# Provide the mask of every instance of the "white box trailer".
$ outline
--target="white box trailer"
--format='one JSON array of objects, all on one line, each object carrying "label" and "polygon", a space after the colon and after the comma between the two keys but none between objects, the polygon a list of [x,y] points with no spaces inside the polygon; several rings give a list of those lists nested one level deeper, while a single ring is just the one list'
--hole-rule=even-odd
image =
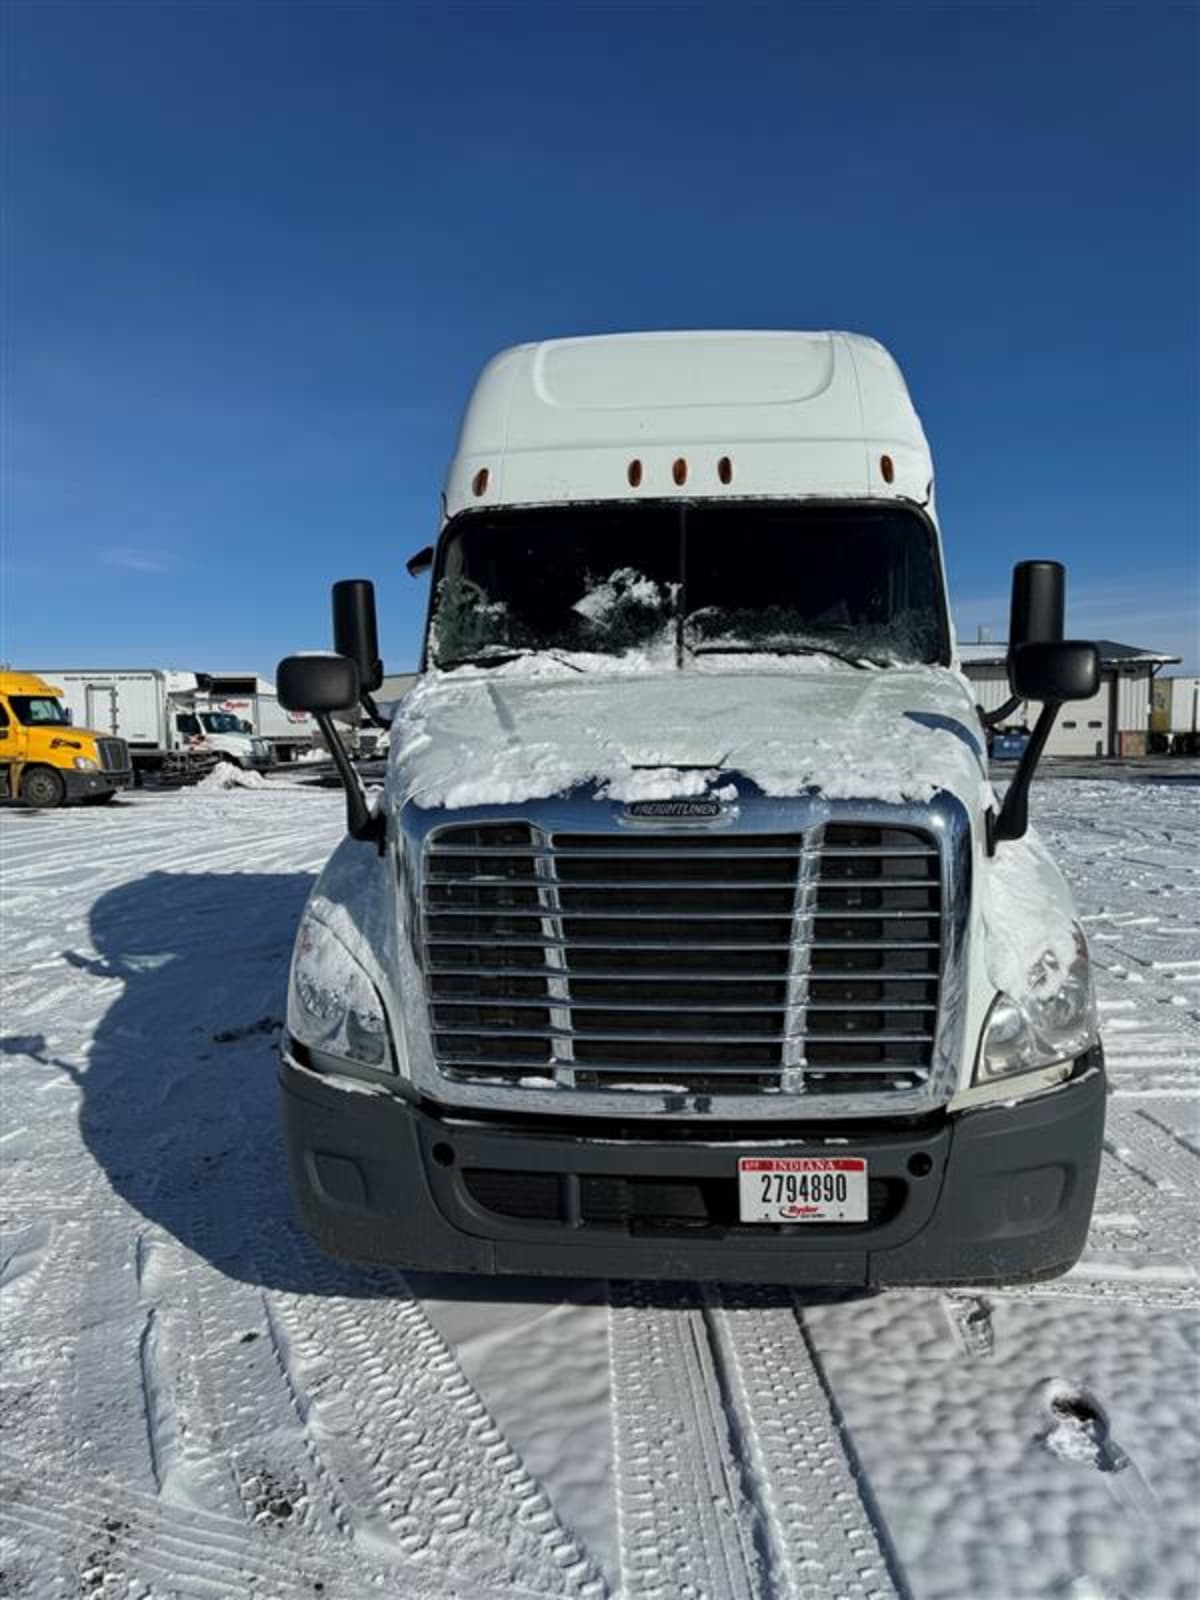
[{"label": "white box trailer", "polygon": [[201,762],[188,739],[176,728],[176,714],[192,710],[196,687],[195,675],[158,669],[71,669],[45,668],[41,674],[63,689],[64,699],[74,723],[118,736],[128,744],[135,773],[213,764],[211,754]]},{"label": "white box trailer", "polygon": [[1153,684],[1151,722],[1152,740],[1157,748],[1175,754],[1195,754],[1200,752],[1200,677],[1192,676],[1159,677]]},{"label": "white box trailer", "polygon": [[316,729],[313,719],[307,713],[286,711],[279,704],[273,684],[254,673],[198,673],[199,687],[198,706],[213,712],[230,714],[246,724],[250,733],[267,742],[275,759],[285,762],[294,760],[312,748]]},{"label": "white box trailer", "polygon": [[268,766],[271,760],[269,744],[235,727],[205,726],[200,707],[197,674],[164,669],[65,669],[45,668],[40,675],[61,687],[74,723],[117,735],[128,743],[135,774],[155,772],[184,777],[209,769],[221,759],[243,767]]}]

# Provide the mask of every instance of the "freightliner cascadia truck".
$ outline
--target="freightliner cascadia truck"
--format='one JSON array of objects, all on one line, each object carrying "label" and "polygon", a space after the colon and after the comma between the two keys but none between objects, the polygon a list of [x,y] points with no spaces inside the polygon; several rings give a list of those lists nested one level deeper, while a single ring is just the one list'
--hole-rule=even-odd
[{"label": "freightliner cascadia truck", "polygon": [[367,795],[340,747],[331,714],[359,702],[370,718],[381,677],[372,585],[358,578],[334,585],[334,651],[288,657],[277,672],[281,703],[316,715],[346,784],[348,833],[314,887],[295,941],[282,1066],[283,1122],[298,1213],[314,1240],[336,1257],[440,1270],[836,1284],[1015,1281],[1064,1272],[1084,1247],[1101,1153],[1105,1082],[1087,945],[1063,877],[1027,822],[1030,781],[1059,706],[1096,691],[1096,648],[1063,638],[1063,567],[1029,560],[1014,568],[1009,667],[1013,696],[1042,706],[1034,733],[1002,796],[989,783],[984,718],[959,667],[950,616],[929,449],[897,364],[873,339],[842,333],[707,332],[566,339],[505,350],[479,376],[447,475],[437,540],[408,562],[432,578],[421,676],[392,723],[386,788]]},{"label": "freightliner cascadia truck", "polygon": [[88,724],[75,724],[61,685],[34,672],[3,669],[0,673],[0,799],[19,799],[30,807],[51,808],[73,802],[107,804],[133,781],[128,743]]}]

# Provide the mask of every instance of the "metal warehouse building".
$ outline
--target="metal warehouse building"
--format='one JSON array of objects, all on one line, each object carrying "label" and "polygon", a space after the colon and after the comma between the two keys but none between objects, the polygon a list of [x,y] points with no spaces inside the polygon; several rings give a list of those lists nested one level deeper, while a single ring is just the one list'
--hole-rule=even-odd
[{"label": "metal warehouse building", "polygon": [[[1181,658],[1107,640],[1096,640],[1102,666],[1100,688],[1093,698],[1064,706],[1046,746],[1047,756],[1139,756],[1147,753],[1154,676],[1165,666],[1178,663]],[[990,642],[959,644],[962,667],[973,686],[979,704],[986,712],[998,708],[1010,697],[1006,666],[1007,644]],[[1004,724],[1032,727],[1041,706],[1031,701],[1016,710]]]}]

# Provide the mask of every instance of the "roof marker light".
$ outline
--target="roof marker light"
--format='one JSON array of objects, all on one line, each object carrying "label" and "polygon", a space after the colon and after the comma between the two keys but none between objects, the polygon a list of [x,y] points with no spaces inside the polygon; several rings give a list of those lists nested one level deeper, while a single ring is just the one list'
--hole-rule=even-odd
[{"label": "roof marker light", "polygon": [[887,453],[880,456],[880,468],[881,474],[885,483],[889,484],[893,483],[895,475],[895,471],[893,459]]},{"label": "roof marker light", "polygon": [[630,486],[636,489],[642,484],[643,470],[641,459],[634,458],[628,463],[627,478]]},{"label": "roof marker light", "polygon": [[719,481],[726,486],[731,483],[733,476],[733,466],[730,456],[723,456],[718,461],[717,470]]},{"label": "roof marker light", "polygon": [[674,462],[672,468],[672,476],[675,484],[681,486],[686,483],[688,475],[688,464],[684,458],[677,458]]},{"label": "roof marker light", "polygon": [[486,493],[490,479],[490,473],[488,467],[481,467],[476,473],[472,481],[472,489],[475,496],[480,497]]}]

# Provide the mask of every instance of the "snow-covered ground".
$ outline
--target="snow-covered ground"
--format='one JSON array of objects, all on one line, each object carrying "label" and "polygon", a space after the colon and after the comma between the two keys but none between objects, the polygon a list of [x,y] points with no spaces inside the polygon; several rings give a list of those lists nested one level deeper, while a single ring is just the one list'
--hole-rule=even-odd
[{"label": "snow-covered ground", "polygon": [[1200,825],[1196,789],[1066,781],[1040,785],[1033,810],[1080,899],[1096,957],[1112,1080],[1106,1161],[1088,1255],[1070,1277],[1032,1290],[985,1293],[894,1292],[863,1297],[709,1288],[470,1281],[348,1271],[324,1261],[293,1225],[277,1132],[273,1067],[290,939],[309,884],[341,832],[340,796],[297,788],[136,796],[103,811],[1,812],[3,964],[0,1447],[0,1596],[532,1597],[909,1597],[913,1600],[1181,1600],[1199,1593],[1197,1394],[1200,1383]]}]

